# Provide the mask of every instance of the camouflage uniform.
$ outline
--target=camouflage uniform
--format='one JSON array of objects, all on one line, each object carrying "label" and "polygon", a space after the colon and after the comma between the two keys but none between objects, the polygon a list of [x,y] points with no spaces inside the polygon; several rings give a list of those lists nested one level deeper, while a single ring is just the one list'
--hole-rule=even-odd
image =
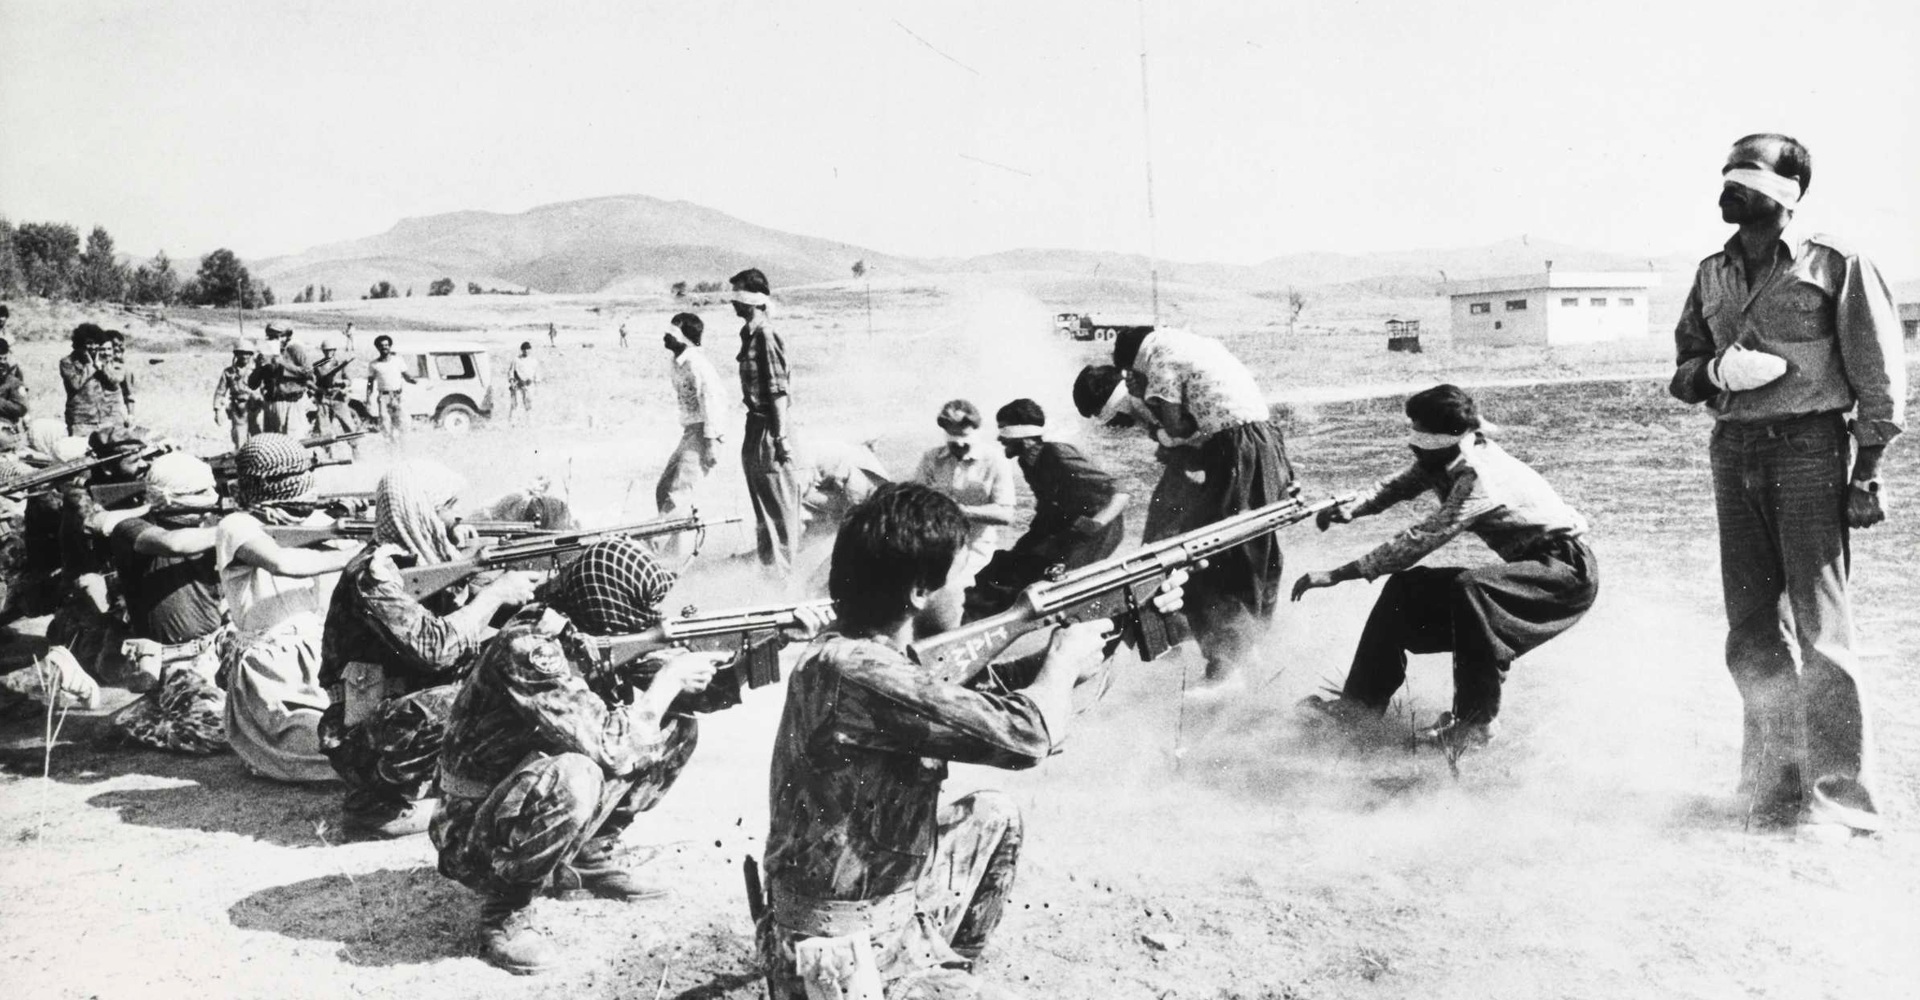
[{"label": "camouflage uniform", "polygon": [[482,644],[479,628],[463,628],[408,595],[398,561],[413,558],[397,545],[381,545],[363,550],[348,564],[332,594],[322,642],[319,679],[330,700],[318,723],[319,745],[349,789],[345,804],[348,814],[389,818],[428,794],[460,681]]},{"label": "camouflage uniform", "polygon": [[652,807],[666,793],[695,748],[698,727],[692,718],[675,714],[663,722],[640,705],[618,705],[589,687],[594,654],[566,616],[538,604],[521,611],[486,645],[455,702],[439,760],[439,788],[445,798],[429,829],[443,875],[486,893],[510,893],[543,887],[560,867],[582,855],[604,857],[635,815]]},{"label": "camouflage uniform", "polygon": [[1004,996],[970,975],[971,966],[997,925],[1012,883],[1023,830],[1016,805],[999,792],[977,792],[941,807],[937,800],[950,761],[1022,770],[1048,756],[1052,743],[1039,709],[1028,697],[936,682],[889,644],[829,634],[816,641],[793,673],[772,757],[771,820],[766,858],[770,903],[758,937],[774,1000],[806,997],[795,951],[808,939],[865,936],[889,998]]}]

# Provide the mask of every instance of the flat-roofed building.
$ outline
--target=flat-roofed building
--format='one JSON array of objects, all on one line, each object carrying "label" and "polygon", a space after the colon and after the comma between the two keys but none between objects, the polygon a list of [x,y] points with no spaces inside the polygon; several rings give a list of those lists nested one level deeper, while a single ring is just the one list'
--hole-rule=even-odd
[{"label": "flat-roofed building", "polygon": [[1559,346],[1645,338],[1649,332],[1649,290],[1660,283],[1660,275],[1650,272],[1595,272],[1555,271],[1550,264],[1545,271],[1533,274],[1454,282],[1450,284],[1452,342],[1458,346]]}]

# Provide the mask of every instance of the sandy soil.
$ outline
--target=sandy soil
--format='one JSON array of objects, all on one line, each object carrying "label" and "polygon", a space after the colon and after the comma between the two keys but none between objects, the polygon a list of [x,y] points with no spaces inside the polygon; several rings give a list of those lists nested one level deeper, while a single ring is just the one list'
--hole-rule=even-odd
[{"label": "sandy soil", "polygon": [[[1487,389],[1482,402],[1516,452],[1536,462],[1594,522],[1605,589],[1589,619],[1515,668],[1501,740],[1452,775],[1443,761],[1385,738],[1370,748],[1316,743],[1291,725],[1288,704],[1340,675],[1374,591],[1353,583],[1285,608],[1245,695],[1212,705],[1180,697],[1192,666],[1179,652],[1154,664],[1118,663],[1114,688],[1078,720],[1063,755],[1028,773],[957,769],[949,789],[1005,788],[1026,808],[1029,835],[1014,907],[983,964],[982,973],[1033,998],[1907,997],[1920,977],[1920,854],[1909,828],[1920,793],[1920,684],[1911,673],[1920,627],[1909,609],[1920,529],[1909,516],[1855,539],[1866,680],[1881,724],[1881,796],[1898,827],[1884,837],[1838,842],[1747,830],[1729,795],[1737,757],[1737,700],[1719,662],[1718,580],[1704,460],[1706,423],[1642,380]],[[674,896],[656,904],[540,903],[540,922],[570,953],[567,968],[536,980],[507,977],[472,957],[473,897],[435,875],[426,842],[337,843],[337,788],[287,787],[245,777],[235,761],[100,751],[86,739],[94,720],[72,717],[45,780],[35,718],[0,725],[0,993],[23,997],[756,997],[738,865],[764,837],[767,741],[780,706],[777,689],[703,722],[702,746],[674,791],[627,838]],[[933,443],[932,412],[950,395],[971,395],[986,408],[1030,391],[1065,422],[1065,377],[1096,349],[1048,339],[1029,289],[960,282],[926,295],[892,294],[877,303],[874,340],[844,296],[796,303],[781,319],[794,350],[803,424],[813,435],[871,436],[896,471]],[[669,444],[658,336],[636,326],[629,354],[600,346],[552,352],[542,432],[493,427],[459,440],[423,434],[401,450],[438,456],[466,472],[481,499],[548,471],[597,519],[649,514],[652,479]],[[1319,334],[1253,351],[1272,391],[1417,381],[1558,377],[1595,364],[1593,355],[1475,357],[1443,350],[1389,360]],[[1357,486],[1399,460],[1397,400],[1337,401],[1324,392],[1278,411],[1310,494]],[[218,358],[181,353],[151,367],[149,420],[184,431],[199,423]],[[719,533],[674,598],[713,605],[770,597],[714,557],[746,546],[745,533]],[[1289,573],[1334,565],[1383,537],[1401,519],[1390,516],[1323,536],[1298,527],[1287,535]],[[1446,706],[1446,661],[1424,656],[1393,718],[1395,730]],[[1134,439],[1088,432],[1081,441],[1144,492],[1155,467]],[[742,509],[736,481],[720,475],[702,502],[717,513]],[[50,385],[52,350],[29,344],[29,378]],[[1905,497],[1920,483],[1896,456],[1887,489]],[[1484,559],[1466,542],[1445,558]]]}]

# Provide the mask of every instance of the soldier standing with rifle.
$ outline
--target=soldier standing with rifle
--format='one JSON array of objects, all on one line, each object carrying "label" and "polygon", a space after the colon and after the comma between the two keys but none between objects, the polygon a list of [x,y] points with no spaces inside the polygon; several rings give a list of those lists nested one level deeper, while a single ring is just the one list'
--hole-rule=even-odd
[{"label": "soldier standing with rifle", "polygon": [[628,538],[596,542],[546,586],[544,604],[528,605],[486,645],[454,704],[439,759],[438,785],[445,799],[430,828],[442,874],[482,893],[481,953],[484,960],[519,975],[547,971],[560,960],[553,946],[531,923],[531,901],[544,890],[568,899],[592,896],[630,902],[660,897],[664,891],[638,880],[613,857],[622,831],[666,793],[693,750],[698,729],[691,717],[669,711],[677,697],[704,691],[726,654],[670,650],[659,653],[650,685],[629,704],[617,703],[592,651],[591,638],[646,630],[660,623],[657,607],[674,584],[674,574],[658,566],[643,544]]},{"label": "soldier standing with rifle", "polygon": [[418,461],[398,465],[381,479],[376,495],[371,542],[348,563],[333,591],[321,646],[320,681],[330,701],[318,723],[319,744],[348,788],[343,808],[344,824],[350,831],[388,837],[424,832],[434,809],[429,793],[446,724],[463,677],[478,652],[491,621],[504,606],[516,608],[532,599],[534,577],[524,572],[508,571],[460,604],[448,590],[423,603],[406,593],[402,567],[449,562],[459,557],[454,528],[460,478],[437,463]]},{"label": "soldier standing with rifle", "polygon": [[[943,681],[905,656],[919,614],[939,607],[933,600],[962,556],[970,528],[955,501],[918,483],[885,486],[852,513],[836,540],[829,580],[839,623],[810,647],[789,681],[769,779],[771,817],[765,860],[769,898],[759,917],[759,946],[772,1000],[835,996],[976,996],[980,986],[969,974],[1001,917],[1015,875],[1023,825],[1017,806],[1004,794],[983,790],[941,805],[940,788],[949,762],[1019,769],[1034,767],[1060,746],[1071,720],[1073,686],[1100,671],[1103,622],[1056,630],[1032,683],[1010,693]],[[1178,580],[1153,599],[1162,612],[1178,607]]]},{"label": "soldier standing with rifle", "polygon": [[253,414],[259,402],[259,395],[248,383],[258,355],[258,346],[250,340],[243,340],[234,346],[231,364],[222,371],[213,396],[214,421],[228,428],[231,441],[236,449],[244,444],[252,431]]},{"label": "soldier standing with rifle", "polygon": [[260,428],[262,432],[300,436],[307,430],[302,407],[312,381],[312,361],[304,345],[294,343],[292,327],[276,320],[266,326],[266,334],[271,346],[278,344],[278,350],[263,361],[249,378],[249,387],[260,393],[264,403]]},{"label": "soldier standing with rifle", "polygon": [[[314,403],[314,435],[321,436],[356,433],[361,429],[359,415],[351,408],[350,397],[352,356],[342,352],[340,343],[331,335],[321,342],[322,357],[312,368],[312,391]],[[353,452],[357,455],[358,445],[350,443]]]}]

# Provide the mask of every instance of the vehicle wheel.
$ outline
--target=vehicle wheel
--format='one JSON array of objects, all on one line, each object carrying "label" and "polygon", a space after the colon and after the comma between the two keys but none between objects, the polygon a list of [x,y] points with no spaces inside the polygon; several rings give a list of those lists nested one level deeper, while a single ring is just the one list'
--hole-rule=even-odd
[{"label": "vehicle wheel", "polygon": [[435,427],[453,433],[465,433],[472,430],[478,418],[477,412],[464,404],[455,403],[442,407],[435,417]]}]

